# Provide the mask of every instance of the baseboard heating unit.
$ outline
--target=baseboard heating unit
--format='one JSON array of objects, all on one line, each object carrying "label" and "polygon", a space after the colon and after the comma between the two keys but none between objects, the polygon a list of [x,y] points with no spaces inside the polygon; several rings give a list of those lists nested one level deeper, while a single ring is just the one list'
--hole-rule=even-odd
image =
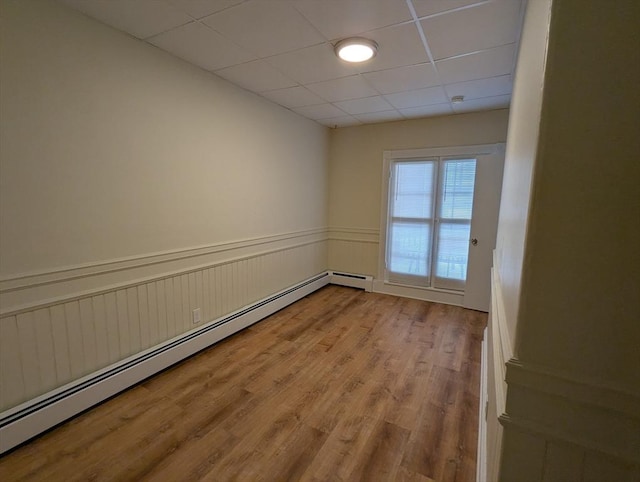
[{"label": "baseboard heating unit", "polygon": [[0,414],[0,454],[9,450],[56,425],[176,363],[253,324],[330,283],[331,276],[327,271],[271,296],[147,350],[6,411]]},{"label": "baseboard heating unit", "polygon": [[342,272],[330,271],[330,283],[333,284],[363,289],[368,292],[373,292],[373,277],[371,276],[347,273]]}]

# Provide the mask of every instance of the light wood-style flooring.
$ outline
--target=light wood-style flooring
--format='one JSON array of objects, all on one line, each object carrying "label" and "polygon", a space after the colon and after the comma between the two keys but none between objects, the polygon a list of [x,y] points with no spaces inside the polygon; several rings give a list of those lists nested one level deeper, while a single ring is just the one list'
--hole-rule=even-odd
[{"label": "light wood-style flooring", "polygon": [[49,481],[93,480],[330,481],[475,481],[481,340],[487,314],[445,305],[376,294],[329,285],[268,318],[153,377],[0,458],[0,481],[34,480]]}]

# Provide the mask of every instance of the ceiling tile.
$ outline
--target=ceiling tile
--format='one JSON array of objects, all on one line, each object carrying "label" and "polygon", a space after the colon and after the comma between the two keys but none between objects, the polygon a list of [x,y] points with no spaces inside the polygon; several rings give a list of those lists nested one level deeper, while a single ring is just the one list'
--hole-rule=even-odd
[{"label": "ceiling tile", "polygon": [[237,65],[214,72],[229,81],[254,92],[261,92],[295,86],[297,84],[292,81],[263,60],[257,60]]},{"label": "ceiling tile", "polygon": [[149,39],[149,42],[173,54],[207,70],[215,70],[255,59],[253,56],[209,28],[197,22],[192,22]]},{"label": "ceiling tile", "polygon": [[417,118],[440,115],[449,115],[454,113],[449,103],[441,103],[443,104],[438,104],[416,107],[411,108],[401,109],[400,110],[404,117],[408,118]]},{"label": "ceiling tile", "polygon": [[328,39],[338,39],[383,27],[392,25],[405,21],[411,20],[411,15],[405,1],[375,0],[294,0],[294,6]]},{"label": "ceiling tile", "polygon": [[445,85],[445,89],[449,97],[460,95],[464,95],[465,100],[511,94],[512,88],[511,75],[503,76]]},{"label": "ceiling tile", "polygon": [[[327,125],[349,125],[408,117],[422,117],[505,107],[509,102],[523,0],[59,0],[101,21],[135,36],[279,104]],[[332,44],[338,39],[354,35],[366,37],[379,43],[378,54],[368,62],[351,65],[336,58]],[[436,61],[431,63],[409,7],[415,8]],[[454,108],[448,100],[454,95],[465,95],[465,102]]]},{"label": "ceiling tile", "polygon": [[436,62],[436,67],[444,84],[447,84],[464,81],[493,77],[510,74],[514,64],[515,54],[515,44],[503,46],[463,56]]},{"label": "ceiling tile", "polygon": [[305,88],[300,86],[274,90],[260,94],[272,101],[289,108],[306,106],[316,104],[320,104],[324,102],[322,98]]},{"label": "ceiling tile", "polygon": [[413,5],[418,17],[422,17],[439,13],[458,8],[466,6],[480,3],[487,0],[412,0]]},{"label": "ceiling tile", "polygon": [[378,92],[370,86],[362,76],[356,75],[355,76],[345,77],[338,79],[331,80],[318,83],[308,84],[306,87],[320,96],[327,101],[332,102],[371,96],[378,95]]},{"label": "ceiling tile", "polygon": [[399,112],[395,110],[385,111],[359,114],[355,116],[358,119],[364,123],[368,123],[385,122],[397,120],[403,120],[402,116]]},{"label": "ceiling tile", "polygon": [[153,0],[61,0],[66,4],[81,11],[90,16],[117,29],[124,31],[136,37],[143,39],[157,34],[192,21],[188,15],[170,4]]},{"label": "ceiling tile", "polygon": [[485,4],[422,20],[421,23],[429,46],[435,60],[446,58],[462,54],[490,48],[515,42],[519,30],[521,1],[513,0],[503,0]]},{"label": "ceiling tile", "polygon": [[169,0],[173,5],[193,17],[197,19],[207,16],[243,2],[245,0]]},{"label": "ceiling tile", "polygon": [[503,96],[487,97],[468,101],[458,104],[454,104],[453,108],[456,113],[460,113],[483,110],[505,108],[509,107],[511,96],[509,95],[501,95]]},{"label": "ceiling tile", "polygon": [[379,92],[384,94],[418,89],[438,85],[438,79],[434,68],[432,64],[420,64],[416,65],[381,71],[365,73],[363,75]]},{"label": "ceiling tile", "polygon": [[311,27],[301,14],[292,7],[290,3],[281,1],[274,1],[252,0],[204,18],[202,21],[230,39],[261,57],[273,55],[309,46],[323,42],[325,39]]},{"label": "ceiling tile", "polygon": [[326,104],[322,104],[295,108],[293,110],[298,113],[304,116],[315,120],[331,118],[336,117],[341,117],[346,115],[346,113],[332,104],[324,103]]},{"label": "ceiling tile", "polygon": [[339,108],[352,115],[389,110],[394,109],[382,96],[373,96],[364,98],[348,100],[334,103]]},{"label": "ceiling tile", "polygon": [[378,43],[378,53],[373,59],[361,65],[360,72],[367,72],[387,69],[390,68],[429,62],[429,60],[416,27],[413,23],[385,28],[364,33],[363,36],[373,40]]},{"label": "ceiling tile", "polygon": [[357,66],[353,65],[349,65],[339,60],[334,53],[333,48],[330,44],[322,44],[268,58],[268,62],[273,65],[286,75],[299,82],[304,84],[338,78],[356,74],[358,70]]},{"label": "ceiling tile", "polygon": [[390,94],[384,96],[388,102],[396,108],[401,109],[448,102],[448,97],[441,86],[405,92]]},{"label": "ceiling tile", "polygon": [[344,127],[356,125],[360,125],[362,122],[355,118],[351,116],[342,116],[338,117],[318,120],[318,122],[328,127],[334,128],[335,127]]}]

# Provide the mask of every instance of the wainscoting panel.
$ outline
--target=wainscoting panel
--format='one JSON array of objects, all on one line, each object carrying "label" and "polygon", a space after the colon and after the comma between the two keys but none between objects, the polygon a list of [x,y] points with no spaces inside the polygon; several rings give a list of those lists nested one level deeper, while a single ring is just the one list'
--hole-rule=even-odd
[{"label": "wainscoting panel", "polygon": [[[3,302],[3,315],[0,319],[0,411],[4,411],[159,344],[271,295],[327,270],[328,245],[325,233],[302,234],[294,244],[290,238],[284,247],[281,239],[260,244],[256,254],[245,254],[246,245],[224,251],[227,257],[204,266],[200,265],[141,280],[125,281],[116,286],[98,287],[92,278],[104,275],[100,271],[82,277],[95,289],[82,292],[73,292],[50,299],[37,299],[32,292],[18,298],[29,303],[11,307]],[[38,275],[47,280],[46,285],[64,284],[76,276],[68,271],[64,273]],[[9,292],[29,291],[32,287],[20,284],[15,280],[4,280]],[[201,323],[192,324],[192,311],[200,308]],[[138,263],[132,268],[135,272],[141,268]],[[123,278],[132,277],[126,273],[120,273]]]},{"label": "wainscoting panel", "polygon": [[595,482],[600,481],[637,482],[640,478],[640,467],[635,463],[595,451],[586,449],[581,445],[550,437],[534,430],[523,429],[518,425],[510,425],[506,424],[503,460],[499,479],[485,479],[509,482]]},{"label": "wainscoting panel", "polygon": [[166,277],[171,274],[176,274],[222,264],[235,260],[248,259],[260,254],[274,253],[307,243],[314,243],[327,240],[327,228],[314,229],[238,241],[221,243],[129,257],[71,266],[59,267],[49,271],[22,273],[0,278],[0,317],[20,311],[27,311],[46,300],[53,304],[68,298],[69,293],[74,293],[79,297],[100,292],[107,292],[126,284],[140,283]]},{"label": "wainscoting panel", "polygon": [[174,364],[255,323],[328,284],[330,279],[328,272],[324,271],[317,275],[290,286],[256,302],[180,334],[168,340],[87,375],[16,406],[0,414],[0,454],[5,452],[50,428]]},{"label": "wainscoting panel", "polygon": [[[481,371],[487,380],[489,403],[486,471],[478,473],[477,480],[565,482],[576,481],[616,480],[622,482],[640,482],[640,399],[634,394],[600,384],[592,380],[576,380],[560,371],[523,362],[513,353],[508,332],[498,269],[492,270],[492,304],[489,318],[487,370]],[[498,422],[503,428],[496,430]],[[498,263],[494,256],[494,267]]]},{"label": "wainscoting panel", "polygon": [[378,267],[379,239],[379,230],[375,229],[353,228],[339,228],[335,227],[329,229],[329,268],[335,271],[375,276],[377,275]]}]

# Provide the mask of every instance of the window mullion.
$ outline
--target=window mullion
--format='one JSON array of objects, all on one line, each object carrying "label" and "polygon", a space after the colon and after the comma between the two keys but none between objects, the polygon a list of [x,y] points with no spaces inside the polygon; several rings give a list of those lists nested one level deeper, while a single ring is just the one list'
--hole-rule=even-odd
[{"label": "window mullion", "polygon": [[438,222],[440,223],[457,224],[469,224],[471,221],[471,219],[459,218],[438,218]]},{"label": "window mullion", "polygon": [[394,223],[402,223],[421,224],[434,222],[432,218],[417,218],[395,217],[391,217],[391,222]]},{"label": "window mullion", "polygon": [[434,220],[433,228],[431,231],[431,251],[429,256],[430,262],[430,271],[431,275],[429,279],[429,286],[433,287],[435,276],[435,262],[437,255],[438,234],[440,219],[439,220],[440,210],[440,191],[442,188],[442,176],[441,172],[443,171],[441,168],[442,158],[439,157],[435,165],[436,168],[434,174],[434,186],[435,186],[432,203],[432,216]]}]

